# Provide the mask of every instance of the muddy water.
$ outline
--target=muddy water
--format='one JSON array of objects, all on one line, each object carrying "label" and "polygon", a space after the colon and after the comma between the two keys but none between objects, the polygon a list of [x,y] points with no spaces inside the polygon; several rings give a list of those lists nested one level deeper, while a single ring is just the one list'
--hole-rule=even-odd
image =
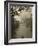
[{"label": "muddy water", "polygon": [[24,23],[23,24],[19,24],[19,28],[17,28],[15,32],[16,32],[16,33],[15,37],[20,38],[31,38],[32,37],[32,33],[30,27],[27,28]]}]

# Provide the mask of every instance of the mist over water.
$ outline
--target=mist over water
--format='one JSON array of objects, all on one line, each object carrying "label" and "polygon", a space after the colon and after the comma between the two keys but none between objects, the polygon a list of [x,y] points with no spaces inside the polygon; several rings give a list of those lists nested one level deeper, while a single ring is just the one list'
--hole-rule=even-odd
[{"label": "mist over water", "polygon": [[11,27],[12,31],[11,29],[11,34],[12,38],[32,38],[32,9],[33,8],[29,7],[30,8],[22,6],[21,9],[19,5],[19,7],[16,6],[15,8],[15,6],[11,9],[13,9],[14,15],[14,17],[12,14],[11,21],[12,25],[11,23],[12,29]]}]

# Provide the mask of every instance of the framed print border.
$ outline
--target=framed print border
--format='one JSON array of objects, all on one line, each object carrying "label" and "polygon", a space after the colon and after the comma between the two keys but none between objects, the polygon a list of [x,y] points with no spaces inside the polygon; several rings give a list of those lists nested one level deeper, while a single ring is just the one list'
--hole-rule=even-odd
[{"label": "framed print border", "polygon": [[[26,44],[37,43],[37,2],[33,2],[27,1],[4,1],[4,43],[5,45],[12,44]],[[31,3],[36,4],[35,9],[36,13],[35,11],[35,41],[29,42],[22,42],[12,43],[8,43],[8,4],[9,2],[16,3]]]}]

